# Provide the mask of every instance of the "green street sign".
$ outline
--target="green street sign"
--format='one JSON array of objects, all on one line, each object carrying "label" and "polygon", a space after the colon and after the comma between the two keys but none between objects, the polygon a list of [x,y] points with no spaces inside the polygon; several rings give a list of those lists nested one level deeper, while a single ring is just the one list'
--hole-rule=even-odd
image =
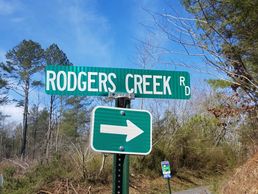
[{"label": "green street sign", "polygon": [[91,146],[94,151],[99,152],[114,153],[127,154],[146,155],[150,153],[152,148],[152,116],[148,111],[142,110],[129,109],[108,107],[96,106],[92,112],[91,129]]},{"label": "green street sign", "polygon": [[180,99],[189,99],[191,95],[190,84],[190,76],[188,72],[178,71],[167,71],[153,70],[133,69],[111,68],[76,66],[54,66],[48,65],[45,69],[45,90],[47,94],[56,95],[69,95],[92,96],[108,96],[109,93],[122,93],[133,94],[137,97],[146,98],[157,98]]}]

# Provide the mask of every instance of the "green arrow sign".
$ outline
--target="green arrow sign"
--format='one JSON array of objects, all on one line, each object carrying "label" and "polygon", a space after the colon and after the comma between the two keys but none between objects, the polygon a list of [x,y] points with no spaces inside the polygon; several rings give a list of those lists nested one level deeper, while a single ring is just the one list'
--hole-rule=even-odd
[{"label": "green arrow sign", "polygon": [[147,111],[130,109],[117,108],[109,107],[105,107],[97,106],[93,111],[91,125],[91,145],[92,149],[98,152],[116,153],[129,154],[146,155],[150,153],[152,146],[152,118],[151,114]]},{"label": "green arrow sign", "polygon": [[91,95],[102,96],[106,96],[110,93],[134,93],[135,97],[150,98],[158,98],[181,99],[189,99],[191,95],[190,86],[190,76],[188,72],[176,71],[165,71],[153,70],[131,69],[110,68],[94,67],[63,66],[62,66],[47,66],[45,70],[46,72],[45,83],[46,81],[45,87],[46,93],[53,95],[77,95],[86,96]]}]

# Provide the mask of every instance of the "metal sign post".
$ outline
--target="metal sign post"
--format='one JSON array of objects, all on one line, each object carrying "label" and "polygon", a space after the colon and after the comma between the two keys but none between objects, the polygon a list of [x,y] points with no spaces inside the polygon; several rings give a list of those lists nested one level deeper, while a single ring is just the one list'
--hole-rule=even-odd
[{"label": "metal sign post", "polygon": [[169,194],[171,194],[171,189],[170,185],[171,173],[169,161],[162,161],[161,164],[162,173],[165,180],[166,178],[167,180],[169,192]]},{"label": "metal sign post", "polygon": [[[129,155],[121,154],[114,154],[113,163],[113,194],[128,194],[129,192]],[[127,97],[119,97],[115,99],[115,105],[116,107],[125,108],[130,108],[131,99]],[[124,150],[123,146],[121,146],[120,148],[122,152]]]},{"label": "metal sign post", "polygon": [[115,107],[98,106],[93,109],[91,119],[91,147],[95,152],[110,153],[114,153],[113,164],[113,194],[129,194],[129,154],[146,155],[150,153],[152,148],[152,117],[149,111],[130,109],[131,99],[135,99],[133,94],[119,93],[111,93],[108,98],[115,99]]},{"label": "metal sign post", "polygon": [[169,194],[171,194],[170,179],[167,179],[168,182]]}]

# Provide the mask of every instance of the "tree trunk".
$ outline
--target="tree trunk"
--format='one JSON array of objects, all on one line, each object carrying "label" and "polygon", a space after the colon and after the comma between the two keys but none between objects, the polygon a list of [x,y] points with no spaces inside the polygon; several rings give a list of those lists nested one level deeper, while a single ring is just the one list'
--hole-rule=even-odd
[{"label": "tree trunk", "polygon": [[64,97],[60,96],[60,109],[59,118],[57,122],[58,122],[57,130],[56,135],[55,143],[56,149],[55,149],[57,153],[58,149],[58,142],[59,140],[60,126],[63,113],[63,98]]},{"label": "tree trunk", "polygon": [[36,121],[35,122],[33,136],[33,159],[35,159],[36,146],[37,140],[36,142],[37,138],[37,134],[38,120],[38,116],[39,118],[38,113],[39,109],[38,111],[38,106],[37,106]]},{"label": "tree trunk", "polygon": [[49,121],[47,134],[46,145],[46,150],[45,155],[46,153],[46,158],[48,161],[49,155],[50,142],[52,130],[52,120],[53,108],[54,96],[51,95],[50,100],[50,104],[49,117]]},{"label": "tree trunk", "polygon": [[3,137],[4,136],[0,135],[0,146],[1,144],[0,151],[0,159],[1,157],[0,162],[2,160],[3,156]]},{"label": "tree trunk", "polygon": [[24,94],[25,94],[24,104],[23,119],[23,137],[21,151],[21,156],[23,160],[25,158],[26,150],[27,137],[28,121],[27,123],[28,119],[28,108],[29,98],[28,100],[29,94],[29,80],[28,78],[25,82]]}]

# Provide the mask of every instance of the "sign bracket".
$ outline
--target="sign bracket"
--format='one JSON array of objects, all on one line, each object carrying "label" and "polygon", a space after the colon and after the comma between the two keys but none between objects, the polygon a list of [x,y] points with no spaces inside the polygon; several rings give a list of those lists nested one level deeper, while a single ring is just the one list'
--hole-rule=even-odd
[{"label": "sign bracket", "polygon": [[[133,93],[115,93],[109,92],[108,94],[108,98],[111,99],[117,99],[121,98],[125,100],[126,99],[130,100],[135,99],[135,94]],[[124,105],[123,107],[119,107],[121,108],[125,108]]]}]

